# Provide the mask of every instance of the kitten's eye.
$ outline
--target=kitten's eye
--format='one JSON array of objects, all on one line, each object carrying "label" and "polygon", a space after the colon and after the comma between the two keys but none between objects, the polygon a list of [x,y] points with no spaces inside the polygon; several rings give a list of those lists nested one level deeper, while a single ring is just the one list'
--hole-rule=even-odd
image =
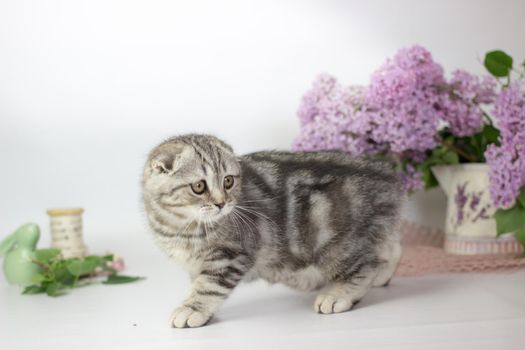
[{"label": "kitten's eye", "polygon": [[234,184],[234,180],[233,176],[229,175],[225,177],[223,183],[224,181],[224,186],[226,189],[230,189],[233,185]]},{"label": "kitten's eye", "polygon": [[195,183],[191,184],[191,188],[195,194],[199,194],[199,195],[204,193],[206,189],[206,182],[203,180],[202,180]]}]

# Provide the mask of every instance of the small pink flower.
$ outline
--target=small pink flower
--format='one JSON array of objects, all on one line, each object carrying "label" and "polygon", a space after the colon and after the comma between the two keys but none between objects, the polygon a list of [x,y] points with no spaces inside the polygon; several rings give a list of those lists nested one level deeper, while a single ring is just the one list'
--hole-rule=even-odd
[{"label": "small pink flower", "polygon": [[119,272],[124,270],[125,269],[125,265],[124,261],[122,257],[114,257],[113,261],[108,263],[110,264],[108,266]]},{"label": "small pink flower", "polygon": [[[124,270],[125,266],[123,258],[114,256],[112,261],[110,261],[106,262],[106,267],[115,271],[120,272]],[[95,274],[98,276],[105,277],[111,275],[112,273],[111,271],[105,270],[98,266],[95,270]]]}]

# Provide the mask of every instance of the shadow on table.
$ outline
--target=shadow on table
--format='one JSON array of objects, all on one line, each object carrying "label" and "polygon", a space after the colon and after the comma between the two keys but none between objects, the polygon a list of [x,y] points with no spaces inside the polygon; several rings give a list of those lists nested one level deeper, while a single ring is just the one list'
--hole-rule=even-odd
[{"label": "shadow on table", "polygon": [[[267,315],[290,315],[290,313],[299,313],[304,314],[304,311],[313,312],[313,302],[318,292],[306,292],[284,291],[277,293],[273,291],[265,293],[258,289],[259,293],[256,293],[241,301],[227,305],[223,308],[217,320],[212,320],[211,324],[225,320],[244,319],[250,317],[263,317]],[[437,293],[444,289],[451,291],[457,283],[443,278],[432,279],[408,278],[395,278],[389,286],[373,288],[359,303],[354,306],[354,309],[361,309],[374,306],[380,304],[394,302],[404,299]],[[235,294],[231,297],[235,300]]]},{"label": "shadow on table", "polygon": [[374,288],[365,296],[361,302],[357,304],[354,308],[362,308],[371,306],[382,303],[395,302],[404,299],[415,298],[429,294],[437,294],[446,289],[449,292],[458,287],[457,281],[454,281],[443,278],[406,278],[394,278],[388,286]]}]

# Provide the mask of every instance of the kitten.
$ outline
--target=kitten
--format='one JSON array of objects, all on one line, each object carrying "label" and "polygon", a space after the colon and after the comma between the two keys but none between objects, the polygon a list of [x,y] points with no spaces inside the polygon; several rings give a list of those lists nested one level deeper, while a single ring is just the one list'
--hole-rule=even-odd
[{"label": "kitten", "polygon": [[393,167],[385,162],[353,158],[347,154],[333,151],[305,153],[261,152],[236,157],[230,146],[213,136],[190,134],[169,139],[152,150],[145,165],[143,183],[143,195],[146,212],[156,240],[169,255],[180,262],[189,272],[192,282],[191,293],[171,317],[171,325],[178,328],[203,326],[209,320],[240,281],[261,278],[271,283],[279,282],[295,289],[306,291],[321,289],[314,303],[315,311],[325,314],[347,311],[364,296],[371,287],[386,285],[392,276],[401,254],[398,230],[400,208],[404,197],[402,187]]}]

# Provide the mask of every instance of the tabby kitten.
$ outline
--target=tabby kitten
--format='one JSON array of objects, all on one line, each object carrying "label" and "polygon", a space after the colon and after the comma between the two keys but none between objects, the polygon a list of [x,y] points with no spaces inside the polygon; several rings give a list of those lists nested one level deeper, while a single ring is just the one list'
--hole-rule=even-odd
[{"label": "tabby kitten", "polygon": [[230,146],[213,136],[190,134],[169,139],[152,150],[145,165],[143,183],[143,195],[146,212],[156,240],[165,251],[187,269],[192,279],[191,291],[181,306],[173,312],[170,322],[173,327],[197,327],[205,325],[240,281],[261,278],[271,283],[279,282],[296,289],[306,291],[321,289],[314,303],[315,311],[325,314],[347,311],[364,296],[371,287],[386,285],[392,276],[401,254],[398,231],[399,216],[403,193],[400,182],[391,166],[385,162],[357,159],[340,152],[291,153],[287,152],[260,152],[237,157]]}]

